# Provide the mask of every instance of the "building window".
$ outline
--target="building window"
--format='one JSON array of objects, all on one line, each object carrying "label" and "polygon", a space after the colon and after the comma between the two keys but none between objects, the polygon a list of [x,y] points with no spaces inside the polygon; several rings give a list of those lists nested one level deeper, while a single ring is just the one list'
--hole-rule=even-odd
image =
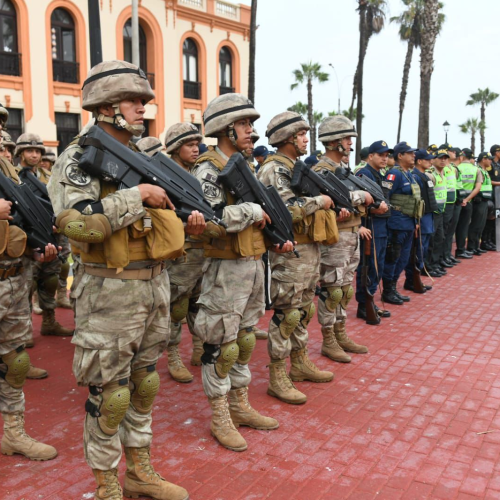
[{"label": "building window", "polygon": [[76,60],[76,48],[75,25],[72,17],[66,9],[58,8],[53,11],[51,18],[51,37],[52,49],[53,71],[53,81],[69,83],[79,83],[78,64]]},{"label": "building window", "polygon": [[9,116],[7,125],[6,130],[11,136],[14,142],[17,142],[18,137],[23,133],[23,110],[15,108],[6,108],[9,112]]},{"label": "building window", "polygon": [[184,98],[195,99],[201,99],[201,85],[198,78],[198,49],[196,44],[193,39],[187,38],[183,44],[183,69],[184,91]]},{"label": "building window", "polygon": [[[139,23],[139,57],[140,61],[139,66],[146,74],[149,82],[153,90],[155,87],[155,73],[149,72],[147,70],[147,40],[145,32],[141,25]],[[123,30],[123,46],[124,60],[128,62],[132,63],[132,23],[130,18],[125,24]]]},{"label": "building window", "polygon": [[0,0],[0,74],[6,75],[21,76],[21,54],[18,53],[17,26],[16,10],[10,0]]},{"label": "building window", "polygon": [[234,93],[234,88],[232,85],[232,58],[230,50],[226,47],[222,47],[219,54],[219,73],[220,83],[219,94]]},{"label": "building window", "polygon": [[58,150],[58,155],[60,155],[79,133],[80,129],[80,114],[64,113],[55,113],[56,126],[57,132],[57,140],[59,141]]}]

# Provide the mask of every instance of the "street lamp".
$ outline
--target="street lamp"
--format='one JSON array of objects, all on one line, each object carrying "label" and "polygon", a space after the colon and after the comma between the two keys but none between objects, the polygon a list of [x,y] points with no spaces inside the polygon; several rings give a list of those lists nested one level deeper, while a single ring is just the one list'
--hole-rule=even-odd
[{"label": "street lamp", "polygon": [[338,76],[334,67],[330,62],[329,65],[333,70],[336,77],[338,94],[338,112],[339,116],[341,112],[340,109],[340,88],[339,83]]},{"label": "street lamp", "polygon": [[447,144],[448,143],[447,134],[449,130],[450,126],[450,125],[446,120],[443,124],[443,128],[445,132],[445,144]]}]

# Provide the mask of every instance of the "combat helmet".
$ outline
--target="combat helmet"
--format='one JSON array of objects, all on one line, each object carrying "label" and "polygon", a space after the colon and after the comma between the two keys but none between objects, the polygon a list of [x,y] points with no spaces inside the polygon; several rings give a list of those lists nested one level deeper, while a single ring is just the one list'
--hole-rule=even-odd
[{"label": "combat helmet", "polygon": [[259,141],[260,137],[260,136],[255,128],[254,128],[251,134],[251,140],[253,144],[254,144]]},{"label": "combat helmet", "polygon": [[0,105],[0,125],[3,127],[5,127],[8,120],[9,114],[8,110],[1,104]]},{"label": "combat helmet", "polygon": [[140,139],[136,144],[137,148],[143,153],[150,157],[154,156],[156,153],[160,152],[165,148],[159,138],[154,137],[150,136]]},{"label": "combat helmet", "polygon": [[54,152],[51,148],[46,148],[46,150],[44,154],[42,155],[41,160],[48,161],[54,164],[56,160],[56,156]]},{"label": "combat helmet", "polygon": [[201,142],[203,138],[197,127],[192,123],[185,122],[183,123],[178,123],[173,125],[167,130],[165,138],[166,152],[171,154],[179,148],[185,143],[194,140]]},{"label": "combat helmet", "polygon": [[340,140],[346,137],[359,137],[352,122],[348,117],[341,115],[335,115],[324,119],[321,123],[318,129],[318,140],[323,143],[328,150],[338,150],[340,146],[334,147],[330,146],[326,146],[326,144],[333,141]]},{"label": "combat helmet", "polygon": [[46,152],[43,142],[40,136],[36,134],[32,133],[25,133],[20,135],[17,141],[16,146],[14,153],[14,157],[19,156],[21,152],[27,149],[31,148],[40,150],[43,156]]},{"label": "combat helmet", "polygon": [[[146,103],[155,97],[145,73],[138,67],[125,61],[113,60],[99,63],[91,69],[82,87],[82,108],[93,113],[96,120],[109,123],[119,130],[126,130],[136,136],[140,136],[144,131],[144,126],[128,124],[121,113],[119,107],[120,102],[127,99],[143,98]],[[108,117],[97,113],[97,108],[103,105],[112,105],[115,111],[115,117]]]},{"label": "combat helmet", "polygon": [[290,111],[286,111],[273,117],[267,126],[266,135],[271,146],[277,146],[293,136],[293,143],[298,155],[302,155],[306,153],[306,150],[302,150],[298,148],[297,133],[303,130],[310,131],[310,127],[306,120],[298,113]]},{"label": "combat helmet", "polygon": [[7,132],[4,130],[0,131],[1,137],[1,145],[5,147],[10,147],[14,149],[15,149],[16,145],[16,144],[12,139],[11,135]]}]

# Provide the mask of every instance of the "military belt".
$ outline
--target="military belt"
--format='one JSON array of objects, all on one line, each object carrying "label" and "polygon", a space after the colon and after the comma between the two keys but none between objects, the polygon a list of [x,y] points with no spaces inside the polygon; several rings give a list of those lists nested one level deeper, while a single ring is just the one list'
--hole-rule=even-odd
[{"label": "military belt", "polygon": [[200,242],[185,241],[184,248],[185,250],[192,249],[203,249],[204,247],[204,243],[200,241]]},{"label": "military belt", "polygon": [[14,264],[8,265],[0,265],[0,281],[3,281],[9,278],[11,278],[20,275],[24,271],[24,267],[22,263],[20,262]]},{"label": "military belt", "polygon": [[165,268],[165,263],[158,263],[154,265],[140,269],[125,269],[120,272],[113,268],[101,268],[84,265],[85,272],[90,275],[99,277],[126,280],[150,280],[160,275]]},{"label": "military belt", "polygon": [[344,232],[357,233],[359,230],[359,226],[354,226],[352,227],[342,228],[338,228],[339,233],[340,232]]},{"label": "military belt", "polygon": [[257,255],[253,256],[247,256],[239,258],[236,260],[252,261],[256,261],[261,259],[262,255]]}]

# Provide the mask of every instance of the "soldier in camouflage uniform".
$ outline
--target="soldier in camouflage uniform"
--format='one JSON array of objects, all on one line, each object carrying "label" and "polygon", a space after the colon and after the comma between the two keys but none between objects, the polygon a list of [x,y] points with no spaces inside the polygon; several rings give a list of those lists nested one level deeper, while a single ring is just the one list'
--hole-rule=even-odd
[{"label": "soldier in camouflage uniform", "polygon": [[[358,236],[371,240],[371,230],[361,226],[361,213],[366,213],[366,206],[373,204],[373,199],[369,193],[364,191],[350,191],[351,204],[359,211],[338,219],[339,241],[333,245],[321,247],[320,285],[321,289],[318,305],[318,318],[322,328],[323,341],[321,353],[334,361],[348,363],[352,358],[346,353],[368,353],[367,348],[352,341],[346,334],[347,307],[354,293],[353,280],[360,258]],[[324,119],[318,128],[318,137],[327,150],[313,169],[318,172],[335,172],[341,165],[341,158],[351,152],[352,140],[357,134],[351,121],[344,116],[338,115]]]},{"label": "soldier in camouflage uniform", "polygon": [[[333,373],[319,370],[309,358],[307,350],[308,338],[307,326],[316,311],[313,301],[319,274],[319,242],[315,235],[325,231],[325,221],[332,225],[337,238],[334,212],[328,211],[333,202],[328,196],[306,197],[297,198],[290,185],[294,163],[300,156],[306,154],[308,124],[301,115],[288,111],[274,117],[268,125],[266,133],[270,145],[278,148],[276,154],[268,156],[259,171],[259,180],[265,185],[271,185],[275,187],[292,214],[294,222],[294,234],[300,258],[293,254],[282,254],[270,253],[269,260],[271,271],[271,296],[274,313],[269,324],[268,337],[268,351],[271,361],[268,394],[290,404],[304,404],[307,399],[306,395],[296,389],[292,381],[330,382],[333,378]],[[291,358],[290,377],[286,372],[286,359]]]},{"label": "soldier in camouflage uniform", "polygon": [[0,156],[5,157],[11,164],[13,161],[13,157],[16,145],[11,136],[6,131],[2,130],[1,133],[1,139]]},{"label": "soldier in camouflage uniform", "polygon": [[[32,335],[31,312],[30,314],[28,281],[29,261],[28,254],[36,260],[47,262],[57,258],[57,249],[52,245],[46,246],[44,255],[26,249],[27,238],[25,233],[16,225],[9,225],[11,202],[0,198],[0,410],[4,423],[4,431],[0,447],[1,453],[6,455],[21,454],[32,460],[40,461],[53,459],[58,455],[55,448],[37,441],[26,434],[24,427],[25,400],[23,390],[25,380],[33,369],[30,363],[30,359],[25,349],[25,345]],[[0,160],[0,174],[20,183],[15,169],[3,156]],[[4,126],[8,116],[8,111],[0,105],[0,129]]]},{"label": "soldier in camouflage uniform", "polygon": [[[199,157],[192,173],[201,183],[206,198],[226,224],[227,228],[215,227],[213,236],[205,248],[205,257],[211,257],[203,279],[194,329],[197,336],[203,341],[204,353],[202,357],[202,379],[203,387],[212,408],[211,433],[222,445],[234,451],[247,450],[247,443],[235,427],[243,425],[266,430],[276,429],[279,424],[275,419],[263,416],[251,407],[248,398],[248,390],[251,380],[249,362],[256,342],[253,327],[264,313],[264,279],[261,255],[267,250],[262,231],[269,218],[258,204],[250,203],[235,204],[230,193],[223,188],[218,179],[219,174],[232,154],[244,151],[250,147],[253,121],[260,116],[251,102],[242,94],[224,94],[211,101],[203,115],[206,137],[217,137],[217,147],[210,149]],[[290,251],[293,245],[288,241],[282,251]]]},{"label": "soldier in camouflage uniform", "polygon": [[165,148],[160,139],[153,137],[146,137],[139,140],[136,144],[137,148],[142,152],[151,157],[155,155],[156,153],[161,152],[165,152]]},{"label": "soldier in camouflage uniform", "polygon": [[[159,388],[159,377],[156,364],[168,341],[169,309],[169,287],[163,261],[181,254],[184,241],[184,226],[172,210],[157,210],[173,207],[164,190],[156,186],[144,184],[129,189],[117,190],[117,186],[90,176],[78,167],[78,159],[83,150],[76,143],[69,146],[57,160],[48,187],[59,227],[78,246],[83,269],[74,293],[76,330],[72,341],[75,346],[73,369],[78,384],[89,388],[84,429],[84,449],[87,462],[92,469],[97,482],[96,499],[123,499],[117,469],[124,445],[127,468],[123,493],[128,497],[146,496],[163,500],[179,500],[188,498],[187,490],[166,481],[155,472],[150,460],[150,449],[152,438],[152,407]],[[129,139],[143,132],[144,105],[155,96],[145,75],[138,67],[123,61],[106,61],[93,67],[83,85],[83,108],[93,113],[99,127],[118,141],[136,151]],[[189,217],[187,230],[198,232],[204,228],[204,220],[197,211]],[[169,227],[169,237],[161,230]]]}]

